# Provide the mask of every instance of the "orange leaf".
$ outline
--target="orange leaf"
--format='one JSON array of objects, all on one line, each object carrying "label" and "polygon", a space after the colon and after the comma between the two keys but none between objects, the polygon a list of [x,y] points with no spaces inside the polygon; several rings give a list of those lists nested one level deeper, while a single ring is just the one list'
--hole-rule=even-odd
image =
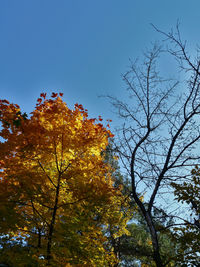
[{"label": "orange leaf", "polygon": [[58,95],[58,94],[53,92],[51,96],[53,98],[57,97]]}]

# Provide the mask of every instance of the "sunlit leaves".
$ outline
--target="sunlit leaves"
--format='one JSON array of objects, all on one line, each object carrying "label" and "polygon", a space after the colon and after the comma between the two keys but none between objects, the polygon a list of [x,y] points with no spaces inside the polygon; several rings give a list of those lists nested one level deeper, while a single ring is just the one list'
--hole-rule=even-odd
[{"label": "sunlit leaves", "polygon": [[[115,263],[117,259],[109,242],[109,237],[104,234],[109,227],[117,238],[126,232],[126,225],[128,218],[124,216],[121,210],[121,204],[128,205],[119,188],[115,188],[110,164],[106,163],[102,152],[107,148],[109,138],[114,135],[95,119],[89,119],[87,110],[80,104],[76,104],[73,109],[69,109],[62,99],[62,94],[52,93],[51,99],[46,99],[46,93],[42,93],[37,101],[36,107],[29,119],[26,114],[22,114],[18,105],[10,104],[6,99],[0,102],[1,111],[0,116],[2,127],[0,135],[4,140],[0,145],[1,162],[0,197],[1,204],[0,208],[3,220],[0,224],[1,235],[7,235],[9,240],[13,242],[13,238],[23,238],[24,246],[29,248],[29,257],[40,262],[40,266],[45,265],[47,260],[49,264],[63,266],[76,264],[82,266],[109,266]],[[23,258],[23,252],[19,257]],[[102,121],[101,116],[98,121]]]}]

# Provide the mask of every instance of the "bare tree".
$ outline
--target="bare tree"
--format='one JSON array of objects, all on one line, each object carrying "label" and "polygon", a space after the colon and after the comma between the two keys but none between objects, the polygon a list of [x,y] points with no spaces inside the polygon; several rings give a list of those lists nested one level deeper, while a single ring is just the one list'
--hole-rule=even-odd
[{"label": "bare tree", "polygon": [[[132,187],[131,195],[139,208],[148,226],[151,236],[153,248],[153,256],[157,267],[166,266],[167,263],[163,262],[158,239],[158,229],[156,229],[152,211],[154,207],[160,205],[161,201],[160,197],[164,200],[170,196],[166,192],[173,191],[169,184],[173,181],[179,183],[190,178],[190,171],[191,167],[198,163],[200,158],[197,152],[196,148],[200,141],[200,127],[198,122],[198,118],[200,113],[200,59],[198,47],[196,58],[192,59],[189,55],[186,47],[186,43],[181,40],[178,24],[174,33],[172,30],[168,33],[163,32],[153,26],[155,30],[162,34],[165,38],[164,49],[155,44],[152,49],[144,54],[144,59],[143,64],[138,65],[138,62],[131,63],[130,70],[123,75],[123,79],[127,86],[132,103],[131,105],[113,97],[109,97],[111,101],[124,123],[118,134],[119,137],[117,147],[122,164],[131,179]],[[157,70],[157,65],[160,57],[164,52],[171,56],[178,62],[177,67],[184,79],[180,82],[162,78]],[[145,201],[143,202],[140,197],[145,193]]]}]

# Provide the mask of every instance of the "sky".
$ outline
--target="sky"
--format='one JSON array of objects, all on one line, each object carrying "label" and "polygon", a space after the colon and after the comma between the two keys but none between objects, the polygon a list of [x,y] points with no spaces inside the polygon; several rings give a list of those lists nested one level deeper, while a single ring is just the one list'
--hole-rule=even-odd
[{"label": "sky", "polygon": [[[113,125],[117,125],[118,119],[113,113],[109,102],[104,98],[99,98],[100,95],[112,95],[121,99],[125,98],[126,92],[121,75],[128,70],[129,60],[139,57],[148,46],[154,41],[160,39],[159,34],[152,28],[151,23],[163,30],[168,31],[176,25],[178,19],[180,23],[180,28],[183,38],[188,40],[190,44],[200,43],[199,25],[200,17],[200,0],[170,0],[166,1],[156,0],[48,0],[0,0],[0,98],[19,104],[23,111],[29,113],[34,109],[37,99],[42,92],[46,92],[50,95],[54,92],[63,92],[65,102],[71,107],[78,102],[88,109],[90,118],[100,115],[105,119],[113,119]],[[170,69],[170,64],[167,60],[163,68]]]}]

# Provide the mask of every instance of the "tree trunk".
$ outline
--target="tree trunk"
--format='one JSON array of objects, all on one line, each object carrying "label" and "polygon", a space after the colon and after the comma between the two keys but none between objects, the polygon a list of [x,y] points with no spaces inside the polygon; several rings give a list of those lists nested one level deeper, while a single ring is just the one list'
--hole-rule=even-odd
[{"label": "tree trunk", "polygon": [[38,243],[37,247],[40,248],[41,248],[41,230],[42,229],[38,228]]},{"label": "tree trunk", "polygon": [[158,238],[156,230],[150,214],[147,210],[144,215],[146,219],[147,225],[148,223],[148,227],[150,231],[152,241],[153,249],[153,257],[157,267],[164,267],[164,266],[161,259],[159,247]]},{"label": "tree trunk", "polygon": [[57,211],[58,207],[59,192],[60,188],[60,180],[61,178],[59,174],[58,183],[56,189],[56,193],[54,205],[52,216],[51,222],[49,228],[48,238],[47,249],[47,265],[49,266],[51,265],[50,261],[51,263],[51,258],[52,258],[51,254],[52,238],[53,235],[55,222],[56,216]]}]

